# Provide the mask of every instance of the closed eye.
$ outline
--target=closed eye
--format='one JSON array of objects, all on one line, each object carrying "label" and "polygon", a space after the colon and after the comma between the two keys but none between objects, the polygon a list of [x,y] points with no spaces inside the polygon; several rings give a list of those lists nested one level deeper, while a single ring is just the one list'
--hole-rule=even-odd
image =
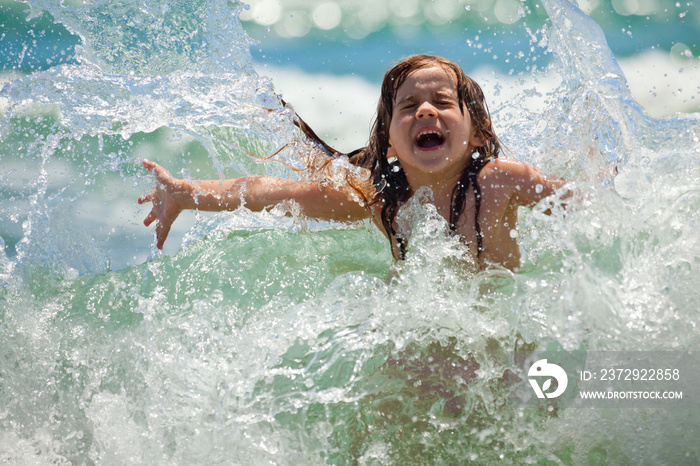
[{"label": "closed eye", "polygon": [[448,106],[455,105],[456,103],[454,100],[450,99],[440,99],[435,101],[435,104],[441,106]]}]

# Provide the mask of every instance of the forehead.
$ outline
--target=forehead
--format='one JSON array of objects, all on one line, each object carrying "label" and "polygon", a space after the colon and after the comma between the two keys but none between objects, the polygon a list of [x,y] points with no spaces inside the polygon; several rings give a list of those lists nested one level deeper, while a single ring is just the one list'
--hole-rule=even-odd
[{"label": "forehead", "polygon": [[419,92],[437,92],[453,94],[457,94],[457,81],[456,77],[452,71],[441,66],[437,65],[419,69],[410,73],[405,80],[397,90],[395,100],[398,101],[404,98]]}]

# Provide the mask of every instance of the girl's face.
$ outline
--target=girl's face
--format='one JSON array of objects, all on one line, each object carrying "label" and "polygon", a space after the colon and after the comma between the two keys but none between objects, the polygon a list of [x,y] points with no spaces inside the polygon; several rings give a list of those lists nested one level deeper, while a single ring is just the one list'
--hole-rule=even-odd
[{"label": "girl's face", "polygon": [[409,180],[428,176],[432,178],[447,179],[461,175],[474,148],[484,144],[484,137],[473,128],[469,112],[460,110],[456,78],[452,72],[440,66],[435,66],[417,70],[409,75],[398,90],[394,104],[392,117],[389,129],[389,146],[387,157],[397,156]]}]

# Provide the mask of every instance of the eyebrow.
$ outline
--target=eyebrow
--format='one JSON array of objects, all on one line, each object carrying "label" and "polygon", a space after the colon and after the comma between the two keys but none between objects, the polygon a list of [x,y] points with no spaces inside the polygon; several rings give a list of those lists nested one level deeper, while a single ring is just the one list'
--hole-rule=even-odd
[{"label": "eyebrow", "polygon": [[[452,98],[457,100],[458,96],[457,92],[450,89],[449,90],[441,89],[433,93],[435,97],[445,98]],[[408,101],[408,102],[417,100],[414,94],[410,94],[398,100],[396,100],[395,105],[399,105],[403,103]]]},{"label": "eyebrow", "polygon": [[396,101],[395,104],[397,106],[405,102],[414,101],[416,100],[414,95],[413,94],[409,94],[409,95],[404,97],[401,99]]}]

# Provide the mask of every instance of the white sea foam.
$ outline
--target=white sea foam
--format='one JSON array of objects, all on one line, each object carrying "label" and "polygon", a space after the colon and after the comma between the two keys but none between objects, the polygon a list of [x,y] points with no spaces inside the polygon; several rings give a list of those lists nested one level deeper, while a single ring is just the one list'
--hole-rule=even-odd
[{"label": "white sea foam", "polygon": [[652,117],[659,118],[677,113],[687,113],[700,111],[700,58],[693,58],[677,57],[666,52],[650,50],[618,61],[627,79],[630,90],[635,99],[647,112]]}]

